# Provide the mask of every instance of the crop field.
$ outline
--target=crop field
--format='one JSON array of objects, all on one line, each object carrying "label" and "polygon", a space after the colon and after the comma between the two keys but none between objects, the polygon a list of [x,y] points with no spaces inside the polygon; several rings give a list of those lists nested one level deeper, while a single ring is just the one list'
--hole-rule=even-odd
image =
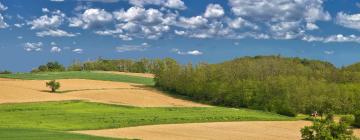
[{"label": "crop field", "polygon": [[0,128],[31,128],[38,129],[61,130],[65,131],[74,130],[87,130],[94,129],[117,128],[135,126],[159,124],[180,123],[203,122],[228,121],[266,121],[295,120],[292,118],[275,114],[245,109],[237,109],[216,107],[170,108],[144,108],[103,104],[97,103],[92,103],[80,101],[63,101],[61,102],[48,102],[32,103],[6,104],[0,105]]}]

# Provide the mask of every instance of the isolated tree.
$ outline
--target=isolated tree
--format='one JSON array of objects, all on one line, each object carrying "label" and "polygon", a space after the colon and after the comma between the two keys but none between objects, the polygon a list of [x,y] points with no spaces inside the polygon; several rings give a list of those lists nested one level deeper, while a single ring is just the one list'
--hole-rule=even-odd
[{"label": "isolated tree", "polygon": [[51,88],[51,92],[54,92],[52,93],[56,92],[56,90],[60,88],[60,83],[54,80],[52,80],[48,82],[47,81],[46,86]]}]

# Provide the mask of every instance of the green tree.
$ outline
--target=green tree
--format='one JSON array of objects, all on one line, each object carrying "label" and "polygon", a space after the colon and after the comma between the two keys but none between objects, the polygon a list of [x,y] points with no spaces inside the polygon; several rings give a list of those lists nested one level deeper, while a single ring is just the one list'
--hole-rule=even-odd
[{"label": "green tree", "polygon": [[47,88],[48,87],[51,88],[51,92],[55,93],[57,89],[58,90],[60,87],[60,83],[55,80],[52,80],[46,83]]}]

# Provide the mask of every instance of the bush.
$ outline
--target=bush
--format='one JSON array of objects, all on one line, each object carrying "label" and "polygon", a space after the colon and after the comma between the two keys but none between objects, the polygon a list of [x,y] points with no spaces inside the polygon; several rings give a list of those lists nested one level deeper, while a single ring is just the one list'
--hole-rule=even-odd
[{"label": "bush", "polygon": [[60,83],[55,81],[56,80],[52,80],[48,82],[47,81],[46,86],[51,88],[51,92],[55,93],[57,89],[61,88],[60,87]]},{"label": "bush", "polygon": [[3,70],[5,71],[0,71],[0,74],[12,74],[12,72],[7,70]]},{"label": "bush", "polygon": [[337,123],[332,119],[331,115],[330,117],[326,117],[326,119],[318,120],[314,120],[312,126],[307,126],[302,129],[301,130],[302,140],[349,140],[356,139],[353,135],[353,133],[351,129],[349,129],[349,124],[340,122],[341,123]]},{"label": "bush", "polygon": [[355,120],[354,116],[350,115],[352,116],[342,116],[339,121],[339,122],[344,123],[351,125],[354,124]]}]

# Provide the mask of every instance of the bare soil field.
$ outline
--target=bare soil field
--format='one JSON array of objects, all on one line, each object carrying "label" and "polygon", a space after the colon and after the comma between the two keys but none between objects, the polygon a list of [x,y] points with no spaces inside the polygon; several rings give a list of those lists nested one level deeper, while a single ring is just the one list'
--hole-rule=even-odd
[{"label": "bare soil field", "polygon": [[94,72],[105,73],[117,74],[126,75],[134,76],[143,77],[150,78],[154,78],[154,74],[146,73],[136,73],[124,72],[110,71],[96,71]]},{"label": "bare soil field", "polygon": [[26,80],[4,79],[0,79],[0,103],[12,103],[29,102],[48,101],[71,100],[86,100],[96,102],[116,104],[136,106],[149,107],[197,107],[208,106],[175,98],[168,96],[157,90],[152,88],[137,84],[133,84],[117,82],[101,81],[92,80],[74,79],[57,80],[61,83],[61,87],[58,93],[49,93],[49,89],[45,86],[46,80]]},{"label": "bare soil field", "polygon": [[[311,122],[307,121],[249,121],[247,122],[226,122],[204,123],[177,124],[145,126],[124,128],[117,129],[99,130],[75,131],[75,133],[78,133],[99,136],[104,136],[118,138],[143,139],[144,140],[213,140],[219,140],[221,139],[228,140],[292,140],[301,139],[300,129],[307,125],[311,125]],[[360,137],[360,131],[355,129],[355,134]]]}]

